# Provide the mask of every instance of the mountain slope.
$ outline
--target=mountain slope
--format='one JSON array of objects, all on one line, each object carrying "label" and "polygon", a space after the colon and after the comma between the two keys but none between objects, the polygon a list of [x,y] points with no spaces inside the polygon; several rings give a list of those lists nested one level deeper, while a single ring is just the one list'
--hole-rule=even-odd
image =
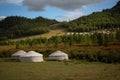
[{"label": "mountain slope", "polygon": [[35,35],[42,34],[50,31],[50,26],[54,24],[59,23],[55,20],[52,20],[40,17],[34,18],[36,19],[31,19],[23,17],[15,16],[11,16],[4,19],[5,20],[0,21],[0,40],[9,39],[23,37]]},{"label": "mountain slope", "polygon": [[120,14],[120,0],[111,10],[110,8],[110,12],[116,12]]},{"label": "mountain slope", "polygon": [[95,12],[87,16],[84,16],[72,21],[68,23],[68,27],[69,31],[80,32],[89,31],[101,29],[117,28],[119,28],[120,26],[120,0],[117,4],[117,5],[110,9],[104,10],[101,12]]}]

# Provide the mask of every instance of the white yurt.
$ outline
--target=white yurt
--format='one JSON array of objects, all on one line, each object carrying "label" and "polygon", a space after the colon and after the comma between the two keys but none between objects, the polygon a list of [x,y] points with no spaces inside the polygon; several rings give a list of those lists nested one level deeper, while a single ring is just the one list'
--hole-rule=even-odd
[{"label": "white yurt", "polygon": [[33,51],[29,51],[28,53],[22,56],[21,55],[20,61],[23,62],[42,62],[43,60],[43,55],[37,52]]},{"label": "white yurt", "polygon": [[20,60],[20,57],[24,55],[25,53],[26,55],[26,52],[22,50],[20,50],[11,55],[11,59],[18,60]]},{"label": "white yurt", "polygon": [[55,51],[54,53],[50,54],[48,59],[51,60],[60,60],[60,61],[64,60],[68,60],[68,54],[65,53],[61,51]]}]

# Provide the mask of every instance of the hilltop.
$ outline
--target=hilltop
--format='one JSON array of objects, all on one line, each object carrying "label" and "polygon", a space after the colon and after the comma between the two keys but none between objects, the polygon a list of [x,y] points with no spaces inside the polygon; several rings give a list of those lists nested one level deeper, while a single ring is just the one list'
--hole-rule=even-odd
[{"label": "hilltop", "polygon": [[119,13],[120,15],[120,0],[114,7],[109,10],[109,11],[114,13],[115,12]]}]

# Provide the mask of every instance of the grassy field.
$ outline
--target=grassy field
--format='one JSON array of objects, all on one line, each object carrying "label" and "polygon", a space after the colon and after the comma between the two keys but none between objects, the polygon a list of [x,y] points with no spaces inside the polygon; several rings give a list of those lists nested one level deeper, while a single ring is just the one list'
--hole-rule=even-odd
[{"label": "grassy field", "polygon": [[53,30],[52,30],[48,33],[43,34],[39,35],[36,35],[27,37],[15,39],[13,39],[13,41],[22,40],[28,39],[29,38],[30,39],[42,37],[45,38],[43,37],[48,38],[49,38],[53,36],[58,36],[65,35],[66,34],[66,30],[64,29],[55,29]]},{"label": "grassy field", "polygon": [[120,80],[120,64],[107,64],[103,63],[95,62],[90,63],[90,62],[73,61],[69,62],[66,64],[64,62],[50,61],[46,61],[48,62],[36,63],[28,63],[12,62],[0,62],[0,79],[3,80]]}]

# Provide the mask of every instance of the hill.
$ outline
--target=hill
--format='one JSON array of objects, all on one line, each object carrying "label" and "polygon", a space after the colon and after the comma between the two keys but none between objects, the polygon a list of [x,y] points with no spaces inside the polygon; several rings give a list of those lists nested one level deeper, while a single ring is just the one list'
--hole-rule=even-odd
[{"label": "hill", "polygon": [[116,12],[120,14],[120,0],[113,8],[108,11],[112,12]]},{"label": "hill", "polygon": [[69,31],[78,32],[83,32],[96,30],[103,29],[118,28],[120,27],[120,0],[113,8],[104,10],[101,12],[94,12],[91,14],[90,15],[81,17],[68,23],[68,29]]},{"label": "hill", "polygon": [[16,38],[29,36],[41,34],[49,32],[51,28],[50,26],[54,24],[59,23],[55,20],[52,20],[41,17],[38,17],[34,19],[30,19],[25,17],[13,16],[11,16],[4,19],[5,20],[0,21],[0,37],[1,35],[0,40],[2,40]]}]

